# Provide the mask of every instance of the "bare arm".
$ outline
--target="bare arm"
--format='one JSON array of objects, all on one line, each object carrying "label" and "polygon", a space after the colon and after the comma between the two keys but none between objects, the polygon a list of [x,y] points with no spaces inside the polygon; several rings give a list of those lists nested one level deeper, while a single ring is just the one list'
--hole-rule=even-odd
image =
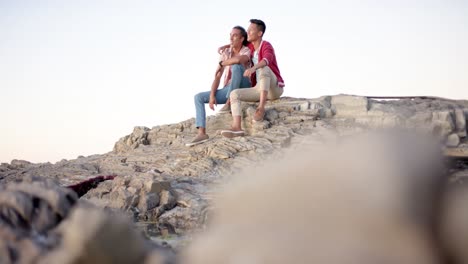
[{"label": "bare arm", "polygon": [[222,67],[218,66],[216,71],[215,73],[215,77],[212,84],[211,91],[210,95],[215,95],[217,90],[219,86],[220,80],[221,79],[224,67]]},{"label": "bare arm", "polygon": [[239,55],[241,56],[237,56],[233,57],[221,62],[222,67],[223,66],[226,66],[236,64],[244,64],[248,62],[250,58],[246,55]]},{"label": "bare arm", "polygon": [[211,89],[210,95],[209,104],[210,109],[214,110],[214,106],[217,105],[216,98],[216,93],[219,86],[220,82],[223,72],[224,67],[218,66],[216,71],[215,73],[215,77],[212,84]]},{"label": "bare arm", "polygon": [[218,53],[221,54],[225,51],[224,50],[230,47],[230,44],[225,44],[227,45],[224,45],[218,48]]},{"label": "bare arm", "polygon": [[246,77],[250,77],[256,70],[264,67],[268,65],[267,61],[263,59],[261,61],[252,67],[248,69],[245,70],[244,75]]},{"label": "bare arm", "polygon": [[258,69],[262,68],[268,65],[267,61],[263,59],[261,61],[252,67],[253,70],[254,68],[254,71]]}]

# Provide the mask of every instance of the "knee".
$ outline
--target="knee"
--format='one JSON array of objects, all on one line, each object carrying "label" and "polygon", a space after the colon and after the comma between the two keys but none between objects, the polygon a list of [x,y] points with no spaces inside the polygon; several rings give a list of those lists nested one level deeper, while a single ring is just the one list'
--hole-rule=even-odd
[{"label": "knee", "polygon": [[203,93],[199,93],[195,95],[194,98],[195,103],[199,102],[203,102]]},{"label": "knee", "polygon": [[259,74],[259,78],[271,77],[271,71],[269,67],[268,66],[264,66],[266,67],[263,67],[259,69],[258,70]]},{"label": "knee", "polygon": [[231,102],[235,102],[239,100],[239,91],[237,90],[233,90],[230,94],[230,100]]},{"label": "knee", "polygon": [[231,65],[231,72],[234,73],[243,73],[244,69],[243,65],[239,64],[235,64]]}]

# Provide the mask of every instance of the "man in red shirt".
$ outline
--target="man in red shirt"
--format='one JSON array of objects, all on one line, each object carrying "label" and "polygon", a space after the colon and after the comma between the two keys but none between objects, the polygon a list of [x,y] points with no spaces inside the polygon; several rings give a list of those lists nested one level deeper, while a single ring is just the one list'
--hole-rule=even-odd
[{"label": "man in red shirt", "polygon": [[265,108],[266,100],[278,99],[283,93],[284,82],[282,78],[278,67],[274,50],[272,46],[269,42],[263,40],[263,36],[265,32],[266,26],[262,20],[255,19],[251,19],[247,32],[247,40],[250,42],[248,46],[251,51],[251,57],[252,67],[245,70],[244,77],[250,77],[254,87],[250,88],[235,90],[231,92],[230,97],[233,120],[231,129],[221,131],[222,135],[229,138],[240,136],[244,136],[244,132],[241,127],[241,101],[256,102],[260,102],[254,115],[253,122],[262,122],[265,114]]}]

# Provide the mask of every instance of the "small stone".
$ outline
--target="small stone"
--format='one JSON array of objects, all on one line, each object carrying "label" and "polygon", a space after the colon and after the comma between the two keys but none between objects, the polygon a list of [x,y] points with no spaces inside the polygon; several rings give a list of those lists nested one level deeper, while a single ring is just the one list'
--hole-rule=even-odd
[{"label": "small stone", "polygon": [[464,112],[462,109],[456,109],[455,112],[455,125],[456,131],[459,137],[463,138],[467,136],[466,119]]},{"label": "small stone", "polygon": [[169,190],[171,189],[169,181],[157,181],[149,180],[144,183],[144,187],[146,192],[159,194],[162,190]]},{"label": "small stone", "polygon": [[169,232],[167,228],[161,228],[160,231],[162,237],[164,238],[168,238],[169,236]]},{"label": "small stone", "polygon": [[146,194],[142,194],[139,201],[138,205],[138,209],[143,213],[147,211],[157,207],[159,203],[159,196],[158,196],[154,193],[150,193]]},{"label": "small stone", "polygon": [[139,193],[139,189],[135,187],[128,187],[127,190],[131,195],[135,195],[138,191]]},{"label": "small stone", "polygon": [[130,181],[129,186],[134,188],[138,190],[139,190],[143,188],[143,184],[142,180],[138,178],[135,178]]},{"label": "small stone", "polygon": [[176,200],[172,192],[166,190],[162,190],[160,194],[160,206],[164,206],[166,209],[170,209],[174,207],[175,206],[175,202]]},{"label": "small stone", "polygon": [[277,111],[273,109],[269,109],[271,110],[266,111],[265,115],[265,119],[271,122],[272,121],[273,121],[279,118],[279,115]]},{"label": "small stone", "polygon": [[299,105],[299,110],[301,111],[305,111],[310,109],[310,102],[307,101]]},{"label": "small stone", "polygon": [[446,144],[447,147],[457,147],[460,143],[460,138],[457,133],[452,133],[454,134],[451,134],[447,137]]},{"label": "small stone", "polygon": [[182,200],[178,200],[177,203],[177,205],[185,208],[190,208],[190,206],[187,202]]}]

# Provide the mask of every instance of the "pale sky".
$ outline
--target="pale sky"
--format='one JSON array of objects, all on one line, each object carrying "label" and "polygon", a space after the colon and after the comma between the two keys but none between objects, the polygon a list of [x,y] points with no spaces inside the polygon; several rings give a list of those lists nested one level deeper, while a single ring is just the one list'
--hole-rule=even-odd
[{"label": "pale sky", "polygon": [[134,126],[153,126],[179,122],[195,116],[193,98],[197,92],[209,90],[218,61],[217,47],[228,43],[232,27],[238,25],[248,28],[250,18],[262,19],[268,25],[263,39],[270,41],[275,49],[279,66],[286,85],[284,96],[312,98],[342,93],[361,95],[418,95],[439,96],[457,99],[468,99],[468,0],[429,0],[425,1],[397,0],[354,1],[336,0],[298,0],[214,1],[174,0],[170,1],[62,0],[51,1],[35,0],[0,0],[0,162],[9,162],[13,159],[22,159],[34,162],[52,162],[111,151],[116,140],[132,132]]}]

